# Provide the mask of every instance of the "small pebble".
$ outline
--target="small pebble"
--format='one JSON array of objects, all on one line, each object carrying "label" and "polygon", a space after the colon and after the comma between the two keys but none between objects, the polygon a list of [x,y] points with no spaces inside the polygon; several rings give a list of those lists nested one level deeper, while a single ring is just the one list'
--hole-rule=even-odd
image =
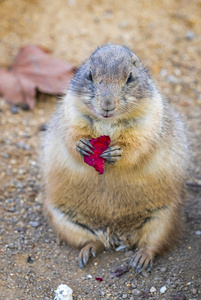
[{"label": "small pebble", "polygon": [[201,231],[199,230],[195,232],[197,236],[198,235],[201,235]]},{"label": "small pebble", "polygon": [[196,37],[195,36],[194,32],[193,32],[189,30],[188,32],[187,30],[185,36],[186,40],[192,40]]},{"label": "small pebble", "polygon": [[30,150],[31,147],[29,147],[31,146],[23,142],[19,142],[16,144],[19,149],[28,150]]},{"label": "small pebble", "polygon": [[68,4],[71,6],[75,6],[76,5],[76,1],[74,0],[68,0]]},{"label": "small pebble", "polygon": [[163,286],[162,288],[161,286],[160,293],[163,294],[165,293],[167,289],[166,286]]},{"label": "small pebble", "polygon": [[27,261],[27,262],[32,264],[34,261],[31,256],[28,256]]},{"label": "small pebble", "polygon": [[129,24],[125,21],[122,21],[119,25],[120,28],[122,29],[126,29],[128,25]]},{"label": "small pebble", "polygon": [[173,295],[172,298],[172,300],[186,300],[186,296],[183,294],[176,294],[178,295]]},{"label": "small pebble", "polygon": [[159,270],[163,273],[164,273],[168,270],[164,267],[163,267]]},{"label": "small pebble", "polygon": [[15,106],[11,106],[10,110],[12,114],[18,114],[19,112],[19,107]]},{"label": "small pebble", "polygon": [[11,249],[15,248],[15,247],[14,243],[11,243],[6,246]]},{"label": "small pebble", "polygon": [[129,257],[133,256],[134,252],[132,251],[126,251],[124,255],[127,257]]},{"label": "small pebble", "polygon": [[53,299],[58,300],[72,300],[73,298],[72,299],[72,294],[73,292],[71,288],[65,284],[60,284],[57,289],[56,291],[55,289],[55,298]]},{"label": "small pebble", "polygon": [[36,221],[30,221],[29,223],[32,227],[36,228],[40,226],[40,223]]},{"label": "small pebble", "polygon": [[195,288],[193,288],[192,291],[193,295],[196,295],[198,292],[199,291]]},{"label": "small pebble", "polygon": [[163,77],[165,77],[167,74],[167,70],[165,69],[161,69],[160,71],[160,75]]},{"label": "small pebble", "polygon": [[3,153],[2,156],[2,157],[7,159],[8,158],[11,156],[7,153]]},{"label": "small pebble", "polygon": [[137,296],[138,294],[139,296],[140,292],[138,289],[133,289],[132,292],[132,294]]},{"label": "small pebble", "polygon": [[144,292],[143,290],[141,297],[144,299],[148,299],[150,295],[149,296],[149,292],[150,291],[146,290]]},{"label": "small pebble", "polygon": [[151,293],[155,293],[156,292],[156,288],[155,287],[151,287],[150,290]]},{"label": "small pebble", "polygon": [[87,276],[88,279],[92,279],[92,275],[90,274],[88,275]]},{"label": "small pebble", "polygon": [[102,297],[106,296],[105,295],[105,292],[104,291],[100,291]]},{"label": "small pebble", "polygon": [[136,288],[136,283],[134,282],[131,283],[132,288]]},{"label": "small pebble", "polygon": [[166,79],[167,81],[171,83],[176,84],[178,81],[177,77],[176,77],[173,75],[169,75]]},{"label": "small pebble", "polygon": [[16,211],[15,207],[10,207],[5,209],[8,210],[6,211],[13,213]]},{"label": "small pebble", "polygon": [[41,125],[39,129],[41,131],[46,131],[48,128],[47,123],[46,125],[45,123]]},{"label": "small pebble", "polygon": [[151,276],[150,275],[150,272],[148,272],[144,270],[142,272],[142,276],[147,277]]},{"label": "small pebble", "polygon": [[30,109],[28,104],[25,103],[21,105],[22,110],[24,111],[28,111]]},{"label": "small pebble", "polygon": [[20,169],[19,168],[18,173],[21,175],[25,174],[25,170],[24,169]]},{"label": "small pebble", "polygon": [[122,299],[126,299],[127,298],[127,294],[123,294],[122,297]]}]

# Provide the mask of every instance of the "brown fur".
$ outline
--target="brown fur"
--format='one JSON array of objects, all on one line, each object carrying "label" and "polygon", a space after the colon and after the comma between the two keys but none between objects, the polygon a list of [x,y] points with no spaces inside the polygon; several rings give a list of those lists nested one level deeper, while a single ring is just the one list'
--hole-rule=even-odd
[{"label": "brown fur", "polygon": [[[171,247],[179,235],[182,227],[181,194],[186,169],[187,149],[187,144],[182,124],[177,114],[172,108],[161,96],[136,56],[129,50],[121,46],[109,45],[97,50],[92,56],[80,69],[74,79],[64,101],[51,121],[45,140],[42,159],[42,164],[44,183],[44,210],[49,217],[58,235],[72,245],[80,247],[94,241],[101,241],[105,247],[112,248],[122,245],[147,250],[151,259]],[[108,134],[111,138],[111,146],[119,145],[123,150],[123,156],[114,166],[106,163],[104,174],[100,175],[93,169],[87,165],[76,151],[76,143],[81,138],[89,139]],[[115,105],[114,115],[110,118],[104,118],[102,108],[108,105]],[[134,81],[126,85],[126,79],[131,69]],[[86,78],[91,69],[93,74],[93,83],[89,83]]]}]

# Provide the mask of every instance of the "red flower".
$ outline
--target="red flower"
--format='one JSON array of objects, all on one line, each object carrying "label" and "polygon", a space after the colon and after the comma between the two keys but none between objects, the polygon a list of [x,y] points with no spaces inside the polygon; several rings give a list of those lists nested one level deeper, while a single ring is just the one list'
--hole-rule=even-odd
[{"label": "red flower", "polygon": [[95,139],[92,138],[90,141],[91,145],[95,148],[93,151],[95,153],[88,155],[90,156],[84,156],[84,162],[91,166],[95,168],[95,170],[99,172],[99,174],[103,174],[104,171],[105,159],[100,157],[100,156],[108,147],[111,141],[110,137],[108,136],[101,136]]}]

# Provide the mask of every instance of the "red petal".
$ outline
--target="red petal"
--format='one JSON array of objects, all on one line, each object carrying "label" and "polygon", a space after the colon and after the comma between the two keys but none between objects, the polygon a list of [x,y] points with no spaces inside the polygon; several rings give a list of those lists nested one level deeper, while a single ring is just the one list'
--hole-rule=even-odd
[{"label": "red petal", "polygon": [[92,154],[89,156],[84,156],[84,162],[91,166],[95,168],[95,170],[99,172],[99,174],[103,174],[104,171],[105,159],[100,157],[100,156],[108,147],[111,141],[109,136],[101,136],[95,139],[91,138],[90,142],[95,149],[93,150],[94,154]]},{"label": "red petal", "polygon": [[103,281],[103,279],[99,277],[96,277],[96,281],[97,280],[101,282]]}]

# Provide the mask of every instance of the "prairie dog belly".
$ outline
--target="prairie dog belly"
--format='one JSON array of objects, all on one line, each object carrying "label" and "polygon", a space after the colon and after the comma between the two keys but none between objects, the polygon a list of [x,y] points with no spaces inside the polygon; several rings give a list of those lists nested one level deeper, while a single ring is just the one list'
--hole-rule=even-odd
[{"label": "prairie dog belly", "polygon": [[[115,173],[112,165],[110,170],[106,168],[104,175],[97,175],[90,167],[86,165],[86,168],[90,170],[84,174],[82,172],[78,173],[74,176],[66,170],[66,176],[64,170],[56,185],[59,187],[50,193],[56,194],[51,197],[53,206],[66,215],[72,222],[84,224],[92,229],[97,229],[109,227],[118,231],[119,229],[128,230],[132,227],[136,227],[140,225],[142,221],[148,217],[155,210],[169,204],[169,200],[166,193],[166,189],[163,190],[159,184],[151,189],[149,183],[144,180],[134,180],[134,173],[131,180],[118,173],[118,169]],[[157,187],[162,192],[157,196]],[[171,195],[171,190],[169,190],[169,194]],[[160,200],[164,198],[163,203]]]}]

